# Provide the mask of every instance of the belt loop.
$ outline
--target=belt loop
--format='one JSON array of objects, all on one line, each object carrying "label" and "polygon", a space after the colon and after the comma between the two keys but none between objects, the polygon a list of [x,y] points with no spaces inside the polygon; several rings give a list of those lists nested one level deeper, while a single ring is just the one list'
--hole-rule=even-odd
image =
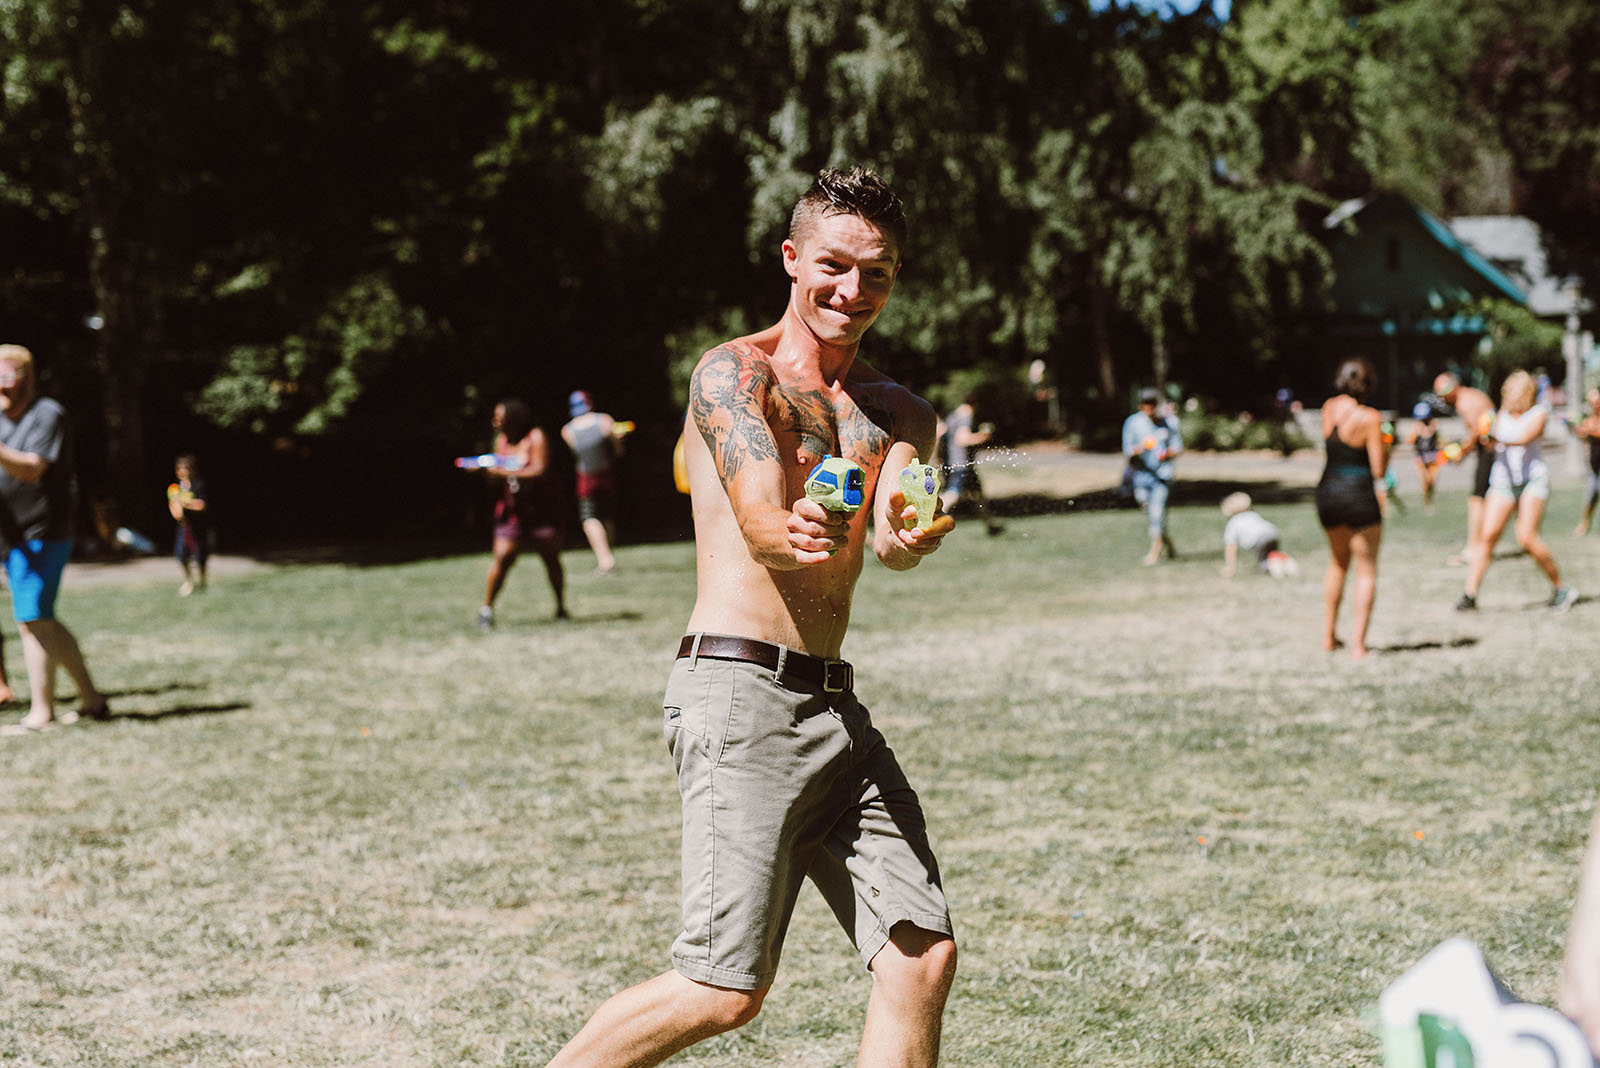
[{"label": "belt loop", "polygon": [[696,632],[693,636],[693,640],[688,658],[689,660],[688,671],[693,672],[696,667],[701,641],[705,632]]},{"label": "belt loop", "polygon": [[785,673],[787,657],[789,653],[789,647],[785,644],[778,644],[778,659],[774,674],[774,681],[781,684]]}]

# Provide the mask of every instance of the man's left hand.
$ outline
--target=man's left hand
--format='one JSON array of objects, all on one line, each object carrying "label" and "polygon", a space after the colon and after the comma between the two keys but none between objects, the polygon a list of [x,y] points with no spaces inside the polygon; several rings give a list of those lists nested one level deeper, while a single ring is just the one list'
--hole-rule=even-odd
[{"label": "man's left hand", "polygon": [[887,517],[889,528],[893,536],[906,551],[919,557],[928,555],[938,549],[944,536],[951,532],[955,525],[953,519],[940,511],[926,530],[916,527],[917,517],[916,509],[908,504],[903,493],[896,492],[890,497]]}]

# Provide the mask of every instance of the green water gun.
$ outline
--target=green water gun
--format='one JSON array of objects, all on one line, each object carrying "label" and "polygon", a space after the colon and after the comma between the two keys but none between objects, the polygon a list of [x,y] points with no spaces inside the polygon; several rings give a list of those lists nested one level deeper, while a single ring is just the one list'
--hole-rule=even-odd
[{"label": "green water gun", "polygon": [[931,526],[935,518],[942,481],[939,469],[933,465],[921,463],[916,456],[912,461],[899,475],[899,484],[906,501],[916,509],[916,529],[925,530]]},{"label": "green water gun", "polygon": [[848,458],[827,455],[812,470],[807,477],[804,486],[806,497],[830,511],[853,515],[864,503],[865,471]]}]

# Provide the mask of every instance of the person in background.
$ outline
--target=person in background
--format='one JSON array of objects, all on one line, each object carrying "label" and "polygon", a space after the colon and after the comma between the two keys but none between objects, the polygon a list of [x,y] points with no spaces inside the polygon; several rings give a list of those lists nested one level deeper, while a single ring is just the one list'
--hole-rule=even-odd
[{"label": "person in background", "polygon": [[612,545],[615,538],[615,465],[621,454],[626,434],[632,429],[632,423],[618,423],[611,415],[593,410],[592,399],[586,391],[578,390],[569,395],[570,420],[561,428],[561,435],[575,459],[579,518],[585,537],[596,557],[598,574],[612,574],[616,566]]},{"label": "person in background", "polygon": [[185,578],[179,589],[180,596],[188,596],[197,590],[205,590],[207,586],[207,567],[209,556],[209,521],[205,483],[199,475],[196,458],[186,453],[175,460],[175,480],[167,489],[167,501],[169,512],[177,525],[174,551]]},{"label": "person in background", "polygon": [[[102,719],[110,715],[106,698],[97,688],[74,634],[55,617],[55,605],[63,572],[71,555],[72,445],[66,412],[56,400],[39,395],[32,353],[20,345],[0,345],[0,529],[7,545],[6,568],[15,617],[21,634],[31,693],[30,711],[15,728],[22,731],[40,731],[84,717]],[[78,710],[57,716],[54,708],[57,667],[65,669],[78,688]]]},{"label": "person in background", "polygon": [[1257,570],[1278,578],[1298,574],[1298,566],[1291,556],[1280,548],[1280,530],[1252,508],[1252,500],[1246,492],[1236,492],[1228,495],[1221,503],[1221,510],[1228,519],[1224,531],[1224,565],[1221,574],[1230,579],[1237,571],[1240,550],[1255,554]]},{"label": "person in background", "polygon": [[1536,403],[1537,381],[1525,370],[1515,371],[1506,379],[1501,392],[1502,406],[1493,423],[1494,455],[1484,509],[1481,544],[1469,567],[1465,590],[1456,607],[1462,611],[1475,611],[1483,577],[1492,563],[1493,551],[1513,512],[1517,515],[1515,530],[1518,543],[1548,578],[1553,588],[1547,604],[1552,612],[1565,612],[1578,602],[1578,589],[1562,583],[1554,556],[1539,534],[1551,489],[1550,470],[1541,455],[1540,442],[1546,426],[1548,409]]},{"label": "person in background", "polygon": [[1157,412],[1161,397],[1155,389],[1144,389],[1139,395],[1139,408],[1125,420],[1122,431],[1122,451],[1127,458],[1131,472],[1134,497],[1146,510],[1150,548],[1142,562],[1147,566],[1157,564],[1164,549],[1169,557],[1176,557],[1176,550],[1166,528],[1167,503],[1175,470],[1174,459],[1184,450],[1178,423],[1173,416]]},{"label": "person in background", "polygon": [[1442,444],[1440,438],[1436,415],[1432,403],[1422,399],[1414,406],[1413,415],[1416,422],[1410,437],[1414,455],[1414,465],[1422,485],[1424,510],[1431,514],[1433,510],[1433,499]]},{"label": "person in background", "polygon": [[1462,384],[1455,375],[1447,372],[1437,376],[1434,382],[1434,394],[1444,403],[1450,406],[1465,425],[1465,445],[1471,446],[1476,455],[1473,487],[1469,495],[1467,513],[1468,531],[1466,546],[1448,560],[1451,565],[1469,564],[1481,545],[1484,506],[1494,454],[1493,446],[1487,435],[1494,412],[1492,399],[1481,390]]},{"label": "person in background", "polygon": [[1381,541],[1387,455],[1380,412],[1364,403],[1376,386],[1376,374],[1370,362],[1361,357],[1344,361],[1335,378],[1336,395],[1325,402],[1321,410],[1326,459],[1324,471],[1316,489],[1317,513],[1330,547],[1330,562],[1324,578],[1325,629],[1322,648],[1331,651],[1343,645],[1336,635],[1336,624],[1346,578],[1353,562],[1355,567],[1353,656],[1360,660],[1369,654],[1366,639],[1376,594],[1377,562]]},{"label": "person in background", "polygon": [[992,439],[993,429],[990,424],[975,426],[974,397],[970,394],[944,419],[944,441],[949,476],[941,495],[941,505],[946,514],[954,515],[958,504],[969,502],[977,516],[984,521],[987,534],[992,536],[1002,532],[1004,527],[992,518],[976,466],[976,450]]},{"label": "person in background", "polygon": [[1597,501],[1600,497],[1600,389],[1591,389],[1585,397],[1590,409],[1585,417],[1574,429],[1574,433],[1586,442],[1589,473],[1582,512],[1575,533],[1581,536],[1588,532]]},{"label": "person in background", "polygon": [[476,621],[480,631],[492,631],[495,621],[494,603],[511,569],[524,547],[534,548],[543,562],[556,603],[555,619],[568,620],[564,591],[564,573],[559,555],[564,535],[563,510],[550,471],[548,441],[542,429],[535,425],[528,404],[518,399],[506,399],[496,406],[493,416],[494,438],[493,451],[501,462],[482,469],[501,485],[494,511],[493,559],[486,578],[484,600]]}]

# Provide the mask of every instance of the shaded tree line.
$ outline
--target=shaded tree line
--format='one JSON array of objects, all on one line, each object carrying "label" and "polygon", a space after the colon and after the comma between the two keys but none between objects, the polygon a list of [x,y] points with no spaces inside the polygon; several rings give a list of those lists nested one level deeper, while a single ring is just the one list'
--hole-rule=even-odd
[{"label": "shaded tree line", "polygon": [[785,0],[595,0],[583,5],[477,5],[458,0],[220,0],[204,6],[141,0],[6,0],[0,4],[0,241],[5,250],[0,333],[36,349],[49,387],[77,413],[86,495],[111,501],[126,522],[158,524],[169,457],[193,449],[207,458],[236,542],[458,529],[482,502],[447,459],[487,443],[486,413],[502,395],[525,395],[552,430],[573,387],[642,426],[630,464],[639,519],[678,512],[666,470],[688,368],[708,344],[776,317],[785,290],[777,256],[790,205],[820,166],[865,160],[901,190],[915,224],[900,289],[864,358],[928,391],[982,370],[1025,430],[1024,367],[1042,358],[1060,387],[1070,425],[1090,439],[1117,420],[1134,385],[1169,380],[1224,407],[1254,408],[1284,381],[1315,390],[1325,369],[1305,365],[1330,280],[1320,221],[1339,199],[1394,187],[1438,211],[1522,210],[1562,235],[1568,270],[1593,270],[1600,168],[1591,115],[1600,16],[1576,0],[1235,0],[1228,19],[1039,0],[852,0],[822,7]]}]

